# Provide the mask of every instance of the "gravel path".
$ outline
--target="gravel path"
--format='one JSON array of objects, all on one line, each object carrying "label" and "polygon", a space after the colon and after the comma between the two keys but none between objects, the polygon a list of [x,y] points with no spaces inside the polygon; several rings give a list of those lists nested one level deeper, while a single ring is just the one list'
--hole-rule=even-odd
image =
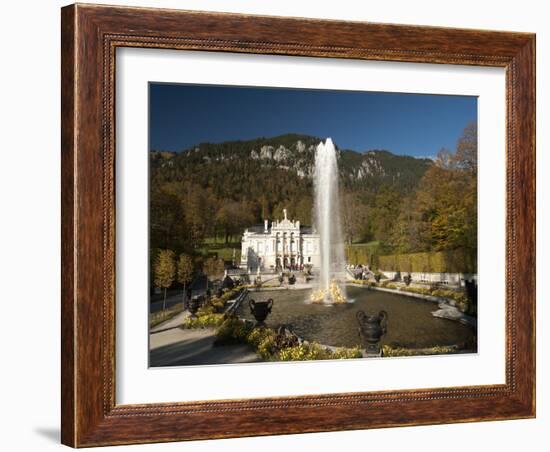
[{"label": "gravel path", "polygon": [[189,311],[184,311],[172,317],[173,318],[163,322],[150,329],[150,333],[156,333],[171,329],[180,327],[185,319],[190,315]]},{"label": "gravel path", "polygon": [[253,349],[245,344],[214,346],[215,336],[214,329],[188,329],[175,328],[150,335],[150,367],[190,365],[223,364],[260,362],[259,358]]}]

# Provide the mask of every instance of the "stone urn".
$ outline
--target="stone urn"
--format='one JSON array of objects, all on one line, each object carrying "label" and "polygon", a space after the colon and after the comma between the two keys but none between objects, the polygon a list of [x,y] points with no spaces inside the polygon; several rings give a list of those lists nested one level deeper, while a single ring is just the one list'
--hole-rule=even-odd
[{"label": "stone urn", "polygon": [[388,316],[386,312],[382,310],[378,315],[368,315],[361,311],[357,312],[356,316],[359,326],[359,335],[363,342],[365,348],[364,357],[381,357],[380,339],[386,334],[387,326],[387,320]]},{"label": "stone urn", "polygon": [[262,283],[262,279],[260,275],[254,279],[254,286],[258,288],[261,287]]},{"label": "stone urn", "polygon": [[265,326],[265,321],[269,313],[271,312],[273,304],[273,299],[270,298],[266,301],[257,302],[252,299],[249,300],[249,304],[251,312],[257,321],[256,326]]}]

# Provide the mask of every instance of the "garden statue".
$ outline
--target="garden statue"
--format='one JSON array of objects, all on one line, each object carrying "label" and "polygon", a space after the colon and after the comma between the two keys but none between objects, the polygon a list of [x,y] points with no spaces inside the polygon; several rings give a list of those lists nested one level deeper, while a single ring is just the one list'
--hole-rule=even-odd
[{"label": "garden statue", "polygon": [[403,281],[405,282],[406,286],[409,286],[412,281],[412,278],[410,274],[408,274],[403,277]]},{"label": "garden statue", "polygon": [[359,335],[361,338],[365,347],[364,357],[381,357],[380,338],[386,334],[387,326],[387,320],[388,316],[386,312],[382,310],[378,315],[368,315],[361,311],[357,312],[356,316],[359,326]]},{"label": "garden statue", "polygon": [[269,313],[271,312],[273,304],[273,299],[271,298],[266,301],[258,302],[252,299],[249,300],[249,304],[251,312],[255,318],[257,322],[255,327],[261,327],[265,326],[265,321]]}]

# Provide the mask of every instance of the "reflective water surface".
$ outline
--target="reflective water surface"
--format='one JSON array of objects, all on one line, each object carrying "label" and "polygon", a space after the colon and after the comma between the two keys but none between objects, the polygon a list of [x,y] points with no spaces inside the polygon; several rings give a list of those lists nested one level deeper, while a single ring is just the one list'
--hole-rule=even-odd
[{"label": "reflective water surface", "polygon": [[[284,323],[304,339],[334,346],[352,346],[361,345],[356,317],[356,311],[362,310],[369,314],[375,314],[384,309],[388,314],[388,332],[381,342],[387,344],[401,345],[410,348],[419,348],[459,344],[469,344],[469,348],[473,348],[474,331],[469,327],[458,322],[432,317],[431,312],[437,310],[437,304],[405,296],[347,286],[347,297],[355,302],[338,305],[329,305],[308,304],[303,301],[308,300],[311,290],[294,290],[251,292],[248,297],[261,302],[271,297],[274,301],[273,309],[266,321],[267,326],[276,327]],[[253,320],[247,300],[244,300],[237,313],[240,317]]]}]

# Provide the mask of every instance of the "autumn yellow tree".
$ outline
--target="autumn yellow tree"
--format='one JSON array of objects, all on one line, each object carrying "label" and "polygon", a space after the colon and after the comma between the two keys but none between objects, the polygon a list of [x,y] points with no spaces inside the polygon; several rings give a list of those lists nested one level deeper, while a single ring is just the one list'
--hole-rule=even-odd
[{"label": "autumn yellow tree", "polygon": [[403,198],[399,210],[399,215],[393,216],[392,210],[385,206],[391,205],[391,197],[379,193],[375,205],[379,208],[374,212],[382,217],[382,223],[375,216],[374,220],[378,235],[381,229],[390,226],[389,220],[394,217],[390,241],[393,253],[404,253],[426,251],[441,251],[462,250],[471,256],[475,256],[477,249],[477,128],[475,122],[467,125],[457,142],[455,153],[443,148],[439,152],[432,165],[424,174],[415,192]]},{"label": "autumn yellow tree", "polygon": [[171,250],[164,249],[159,251],[159,252],[154,265],[154,280],[155,286],[164,289],[163,312],[166,308],[167,289],[173,284],[175,278],[176,272],[175,253]]},{"label": "autumn yellow tree", "polygon": [[477,155],[478,154],[477,149],[477,124],[474,122],[470,122],[465,128],[457,143],[457,147],[454,159],[457,167],[473,174],[477,174],[477,164],[478,160]]},{"label": "autumn yellow tree", "polygon": [[185,305],[186,291],[186,285],[192,280],[193,270],[193,261],[191,256],[182,253],[179,257],[177,264],[177,281],[183,285],[183,291],[182,300]]},{"label": "autumn yellow tree", "polygon": [[[421,180],[414,199],[402,204],[400,215],[394,228],[393,241],[399,251],[437,251],[462,249],[474,254],[477,249],[477,133],[475,123],[467,125],[458,141],[456,153],[443,149],[438,154],[433,165],[425,173]],[[413,237],[417,237],[417,242],[413,244]]]},{"label": "autumn yellow tree", "polygon": [[219,277],[223,274],[225,267],[223,259],[215,257],[209,257],[204,263],[203,269],[205,274],[207,275],[207,290],[208,288],[208,283],[210,279],[214,279]]}]

